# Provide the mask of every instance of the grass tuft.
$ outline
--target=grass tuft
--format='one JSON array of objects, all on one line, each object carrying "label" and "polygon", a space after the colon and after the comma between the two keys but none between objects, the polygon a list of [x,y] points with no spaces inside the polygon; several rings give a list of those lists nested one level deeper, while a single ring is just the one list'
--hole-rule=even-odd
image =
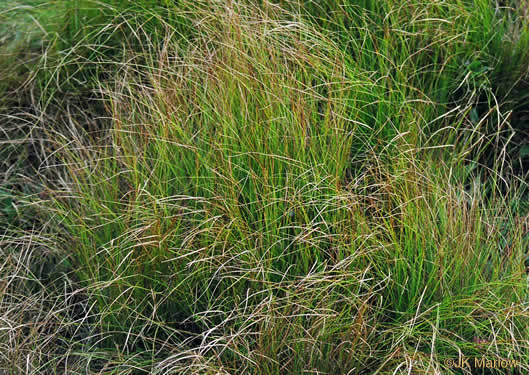
[{"label": "grass tuft", "polygon": [[[6,373],[191,374],[336,374],[459,373],[449,362],[460,357],[516,360],[512,373],[521,374],[529,370],[527,257],[526,130],[528,13],[526,2],[458,1],[360,1],[353,4],[305,1],[258,2],[77,0],[69,2],[26,0],[0,5],[0,34],[0,163],[0,332],[0,369]],[[466,373],[482,373],[475,366]]]}]

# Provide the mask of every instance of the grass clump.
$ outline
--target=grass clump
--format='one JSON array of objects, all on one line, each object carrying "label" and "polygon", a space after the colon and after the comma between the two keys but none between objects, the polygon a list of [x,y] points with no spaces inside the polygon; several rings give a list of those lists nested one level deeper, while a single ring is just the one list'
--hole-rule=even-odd
[{"label": "grass clump", "polygon": [[[331,2],[161,2],[78,1],[69,3],[33,2],[30,14],[40,27],[29,39],[43,45],[36,59],[27,58],[20,47],[10,43],[3,64],[20,58],[26,63],[18,81],[3,80],[2,118],[10,125],[3,134],[1,199],[2,249],[8,260],[1,268],[4,286],[0,295],[2,366],[15,372],[232,374],[329,374],[458,373],[446,360],[463,356],[517,360],[514,373],[523,373],[528,367],[527,283],[526,272],[527,232],[523,171],[513,164],[504,128],[516,130],[522,117],[527,64],[508,57],[525,55],[527,18],[522,3],[503,6],[483,2],[413,2],[405,6],[388,1],[339,6]],[[29,302],[16,312],[12,307],[23,295]],[[14,4],[1,15],[17,13]],[[10,99],[13,87],[19,99]]]}]

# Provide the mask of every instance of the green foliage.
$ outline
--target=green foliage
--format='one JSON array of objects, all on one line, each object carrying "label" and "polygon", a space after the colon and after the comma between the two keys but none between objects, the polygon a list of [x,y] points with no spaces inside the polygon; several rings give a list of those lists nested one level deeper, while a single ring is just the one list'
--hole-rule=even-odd
[{"label": "green foliage", "polygon": [[[6,349],[0,363],[44,373],[62,366],[68,373],[123,373],[242,374],[361,373],[370,374],[452,372],[443,360],[460,355],[514,358],[526,369],[529,358],[526,266],[528,229],[522,162],[528,155],[521,136],[514,152],[506,152],[511,136],[505,129],[521,129],[525,114],[528,39],[526,10],[518,2],[502,8],[487,1],[362,1],[358,2],[306,1],[255,2],[80,0],[19,2],[0,8],[0,16],[29,31],[26,40],[10,35],[8,44],[1,45],[0,72],[16,61],[24,61],[15,78],[0,78],[2,118],[10,125],[2,134],[0,198],[1,223],[13,224],[0,237],[9,257],[0,272],[20,284],[0,288],[0,311],[6,321],[28,319],[43,329],[8,323],[0,332],[0,346]],[[20,294],[32,297],[33,304],[17,313],[10,307]],[[28,45],[36,46],[29,58],[23,50]],[[52,342],[60,349],[53,350],[42,344]],[[520,166],[508,159],[517,154]]]}]

